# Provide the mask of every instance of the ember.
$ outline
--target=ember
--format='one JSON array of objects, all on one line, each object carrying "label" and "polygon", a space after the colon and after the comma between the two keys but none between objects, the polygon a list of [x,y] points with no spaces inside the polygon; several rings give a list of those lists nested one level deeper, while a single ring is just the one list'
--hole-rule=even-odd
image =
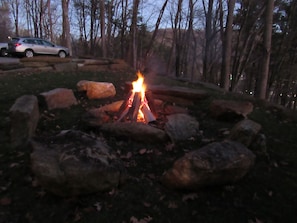
[{"label": "ember", "polygon": [[148,123],[156,120],[155,116],[151,110],[151,108],[153,105],[153,100],[149,98],[146,91],[146,87],[144,83],[144,78],[142,74],[138,71],[137,74],[138,78],[136,81],[132,82],[132,89],[127,96],[120,108],[119,113],[119,117],[118,121],[125,121],[127,120],[133,122],[143,122]]}]

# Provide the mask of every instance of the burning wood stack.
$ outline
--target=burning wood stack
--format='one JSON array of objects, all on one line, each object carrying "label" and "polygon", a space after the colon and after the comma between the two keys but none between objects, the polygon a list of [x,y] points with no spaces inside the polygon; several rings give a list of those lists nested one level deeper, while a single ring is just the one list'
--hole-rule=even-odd
[{"label": "burning wood stack", "polygon": [[152,122],[156,120],[154,113],[154,107],[153,98],[152,98],[150,93],[146,91],[146,87],[144,84],[144,79],[143,75],[139,72],[136,74],[138,75],[138,79],[136,81],[132,82],[132,89],[128,94],[126,98],[121,106],[119,110],[118,122],[122,121],[141,122],[148,123]]}]

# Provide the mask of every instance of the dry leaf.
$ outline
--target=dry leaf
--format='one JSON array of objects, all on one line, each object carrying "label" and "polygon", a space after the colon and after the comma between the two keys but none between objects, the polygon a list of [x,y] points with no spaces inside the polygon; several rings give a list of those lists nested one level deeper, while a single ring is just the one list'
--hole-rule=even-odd
[{"label": "dry leaf", "polygon": [[130,223],[147,223],[153,220],[153,218],[149,216],[145,217],[142,219],[139,220],[135,217],[133,215],[130,219]]},{"label": "dry leaf", "polygon": [[255,221],[250,219],[249,218],[248,223],[263,223],[263,221],[262,221],[257,218],[256,217]]},{"label": "dry leaf", "polygon": [[145,148],[139,150],[139,154],[142,155],[146,153],[147,149]]},{"label": "dry leaf", "polygon": [[33,217],[31,213],[29,211],[27,214],[26,212],[25,218],[26,218],[28,222],[33,222]]},{"label": "dry leaf", "polygon": [[147,176],[151,179],[155,179],[156,178],[155,174],[151,173],[147,174]]},{"label": "dry leaf", "polygon": [[172,151],[175,145],[173,144],[175,143],[169,143],[171,144],[167,144],[165,147],[165,150],[168,151]]},{"label": "dry leaf", "polygon": [[198,197],[197,193],[189,193],[191,194],[187,194],[183,195],[182,200],[183,202],[187,202],[189,200],[194,200],[198,198]]},{"label": "dry leaf", "polygon": [[17,167],[21,164],[17,163],[11,163],[9,167],[12,168]]},{"label": "dry leaf", "polygon": [[150,207],[151,205],[151,204],[147,202],[143,202],[143,205],[146,207]]},{"label": "dry leaf", "polygon": [[155,155],[159,155],[158,156],[162,155],[162,151],[161,153],[160,151],[156,149],[157,150],[154,150]]},{"label": "dry leaf", "polygon": [[32,187],[38,187],[39,185],[39,183],[37,179],[33,179],[35,180],[32,180]]},{"label": "dry leaf", "polygon": [[10,205],[12,202],[11,198],[7,197],[4,197],[0,199],[0,205],[7,206],[5,205]]},{"label": "dry leaf", "polygon": [[5,191],[9,188],[12,183],[10,182],[9,182],[4,186],[0,187],[0,191]]},{"label": "dry leaf", "polygon": [[132,152],[128,152],[123,158],[130,159],[132,156],[133,155]]},{"label": "dry leaf", "polygon": [[74,216],[73,222],[77,222],[81,220],[81,214],[82,213],[78,212],[76,213],[75,214],[75,218]]},{"label": "dry leaf", "polygon": [[43,190],[41,190],[37,192],[38,197],[42,197],[41,198],[45,196],[46,194],[47,193]]},{"label": "dry leaf", "polygon": [[168,208],[173,209],[174,209],[178,208],[177,204],[175,202],[171,201],[170,201],[168,205]]},{"label": "dry leaf", "polygon": [[19,157],[23,156],[25,153],[23,152],[18,152],[16,156]]},{"label": "dry leaf", "polygon": [[102,208],[102,206],[100,202],[96,202],[94,205],[94,206],[98,212],[100,212]]},{"label": "dry leaf", "polygon": [[162,195],[159,199],[161,202],[165,197],[165,195]]},{"label": "dry leaf", "polygon": [[116,194],[117,192],[116,188],[113,188],[112,190],[107,193],[111,196],[112,196]]},{"label": "dry leaf", "polygon": [[130,222],[133,223],[138,223],[138,219],[135,217],[133,216],[130,218]]}]

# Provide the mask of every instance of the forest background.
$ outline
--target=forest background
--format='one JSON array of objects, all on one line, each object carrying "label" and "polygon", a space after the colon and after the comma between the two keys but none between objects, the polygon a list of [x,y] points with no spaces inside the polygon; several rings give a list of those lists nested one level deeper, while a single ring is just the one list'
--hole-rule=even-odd
[{"label": "forest background", "polygon": [[163,0],[156,1],[144,0],[1,0],[0,5],[0,42],[7,42],[7,36],[31,36],[44,38],[59,44],[69,47],[72,57],[97,57],[122,58],[133,67],[148,73],[171,76],[193,82],[202,81],[217,85],[228,91],[238,92],[247,94],[279,104],[291,109],[296,109],[297,79],[297,1],[289,0]]}]

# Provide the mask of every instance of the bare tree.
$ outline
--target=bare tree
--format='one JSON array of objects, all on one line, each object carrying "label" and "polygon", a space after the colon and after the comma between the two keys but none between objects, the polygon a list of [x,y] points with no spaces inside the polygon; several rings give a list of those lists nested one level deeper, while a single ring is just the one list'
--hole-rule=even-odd
[{"label": "bare tree", "polygon": [[[228,12],[226,24],[226,28],[223,34],[222,38],[222,44],[223,42],[222,49],[223,53],[222,54],[222,58],[221,77],[221,87],[222,87],[226,90],[228,90],[230,86],[231,63],[232,44],[233,28],[233,16],[235,4],[235,0],[229,0],[228,3]],[[222,7],[221,5],[221,9],[222,11]],[[222,6],[222,1],[221,4]]]},{"label": "bare tree", "polygon": [[101,36],[101,40],[102,56],[105,57],[106,57],[107,53],[106,50],[106,46],[105,29],[105,5],[103,0],[101,0],[100,2],[99,0],[100,14],[100,26]]},{"label": "bare tree", "polygon": [[68,16],[69,10],[69,6],[70,0],[62,0],[63,22],[63,26],[62,24],[63,29],[62,34],[62,43],[68,47],[69,49],[69,53],[71,57],[72,55],[71,38],[70,34],[70,30],[69,15]]},{"label": "bare tree", "polygon": [[10,33],[12,29],[11,28],[11,24],[12,26],[9,16],[9,4],[8,6],[7,2],[0,2],[0,15],[1,13],[0,22],[0,31],[1,29],[0,36],[0,41],[7,41],[7,38]]},{"label": "bare tree", "polygon": [[47,11],[47,15],[48,21],[46,25],[44,26],[49,27],[45,30],[47,30],[47,35],[50,39],[52,41],[54,40],[53,27],[52,15],[51,6],[51,0],[47,0],[46,7],[48,9]]},{"label": "bare tree", "polygon": [[131,25],[130,30],[130,42],[129,44],[130,46],[128,50],[129,54],[129,60],[132,66],[136,69],[137,67],[137,21],[138,15],[137,17],[140,0],[133,0],[132,17]]},{"label": "bare tree", "polygon": [[153,34],[151,38],[146,52],[146,55],[147,57],[152,49],[153,44],[157,35],[159,29],[160,23],[162,19],[166,6],[168,2],[168,0],[165,0],[161,9],[159,13],[159,15],[156,22],[154,32],[153,30]]},{"label": "bare tree", "polygon": [[257,47],[260,42],[263,30],[262,25],[261,19],[265,11],[265,7],[263,2],[255,0],[251,0],[247,1],[242,1],[240,6],[234,19],[234,25],[236,28],[234,31],[234,38],[232,67],[232,72],[231,90],[236,89],[240,79],[241,75],[246,75],[247,91],[254,91],[254,74],[256,71],[251,69],[258,69],[256,61],[258,61],[260,56],[256,54]]},{"label": "bare tree", "polygon": [[260,98],[260,99],[264,99],[266,98],[267,84],[269,71],[269,67],[271,50],[271,46],[272,28],[273,16],[274,4],[274,0],[266,0],[266,4],[265,23],[264,33],[263,44],[263,54],[261,74],[259,82],[259,87],[256,96]]},{"label": "bare tree", "polygon": [[214,0],[209,0],[207,9],[206,10],[206,5],[204,0],[202,1],[203,3],[206,21],[205,30],[205,45],[204,49],[203,66],[203,73],[204,81],[206,81],[210,78],[208,78],[210,70],[209,67],[209,61],[211,57],[211,44],[213,36],[212,26],[213,12],[213,8]]},{"label": "bare tree", "polygon": [[8,0],[9,5],[11,10],[9,11],[11,11],[14,22],[15,34],[17,36],[19,36],[19,10],[20,4],[19,0]]}]

